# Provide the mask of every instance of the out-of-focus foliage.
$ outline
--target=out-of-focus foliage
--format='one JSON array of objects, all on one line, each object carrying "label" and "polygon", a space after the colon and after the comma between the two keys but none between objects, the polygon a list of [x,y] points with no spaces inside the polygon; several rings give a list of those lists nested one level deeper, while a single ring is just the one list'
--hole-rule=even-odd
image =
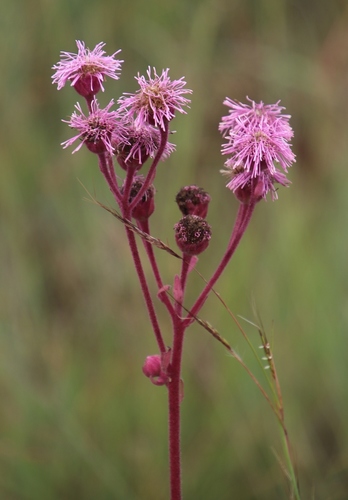
[{"label": "out-of-focus foliage", "polygon": [[[58,93],[50,83],[51,67],[58,60],[60,50],[75,51],[75,39],[82,39],[90,47],[103,40],[109,54],[121,47],[124,63],[121,81],[108,81],[101,103],[137,88],[133,75],[145,72],[148,65],[169,68],[174,79],[184,75],[193,92],[191,110],[173,122],[177,152],[160,167],[156,183],[158,209],[151,222],[153,234],[173,245],[173,226],[180,216],[173,200],[181,185],[195,182],[209,191],[213,199],[208,219],[214,229],[210,249],[200,258],[199,269],[208,278],[223,252],[238,208],[219,171],[223,164],[218,126],[225,96],[244,101],[246,97],[270,103],[280,100],[291,116],[297,162],[290,175],[292,186],[279,192],[279,202],[261,203],[236,255],[216,287],[234,312],[252,319],[253,299],[270,334],[274,333],[274,350],[284,395],[287,420],[294,448],[303,498],[345,500],[348,492],[348,362],[347,169],[348,147],[348,4],[342,0],[208,0],[167,2],[131,0],[100,1],[3,0],[1,8],[1,114],[0,251],[1,273],[0,327],[0,499],[87,499],[148,500],[168,498],[166,389],[152,386],[140,371],[144,358],[157,351],[120,224],[107,213],[84,200],[86,194],[78,179],[104,203],[114,204],[96,165],[96,158],[85,149],[73,156],[59,145],[72,133],[60,120],[69,116],[78,97],[68,86]],[[216,342],[196,325],[187,334],[183,374],[185,381],[182,430],[185,499],[279,500],[288,498],[286,482],[275,454],[282,456],[276,420],[250,380]],[[212,296],[201,313],[257,371],[245,343],[218,301]],[[166,283],[178,269],[178,262],[165,254],[158,255]],[[188,306],[203,285],[198,275],[192,275]],[[158,311],[170,345],[170,326],[160,303]],[[256,331],[247,326],[248,332],[257,345]]]}]

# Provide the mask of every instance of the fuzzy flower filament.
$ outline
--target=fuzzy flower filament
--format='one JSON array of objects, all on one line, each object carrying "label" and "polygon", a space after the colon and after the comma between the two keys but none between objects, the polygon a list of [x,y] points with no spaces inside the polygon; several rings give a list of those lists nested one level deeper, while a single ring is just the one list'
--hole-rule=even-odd
[{"label": "fuzzy flower filament", "polygon": [[[115,136],[114,143],[117,159],[121,167],[125,169],[129,167],[133,167],[137,169],[141,168],[148,158],[154,158],[159,148],[161,139],[159,130],[152,126],[144,124],[141,126],[136,126],[133,120],[129,123],[122,121],[124,125],[124,134],[122,138]],[[168,158],[173,151],[175,151],[175,145],[167,141],[161,159],[164,160]]]},{"label": "fuzzy flower filament", "polygon": [[52,68],[56,70],[52,78],[52,83],[57,85],[59,91],[69,81],[78,93],[86,98],[90,98],[97,94],[100,89],[104,92],[103,82],[106,76],[114,79],[118,79],[123,61],[114,57],[121,51],[119,50],[110,56],[105,55],[103,48],[105,43],[101,42],[92,50],[86,48],[85,43],[77,39],[76,43],[78,50],[78,54],[62,51],[61,54],[61,60]]},{"label": "fuzzy flower filament", "polygon": [[[274,182],[286,186],[290,184],[285,175],[277,169],[278,164],[285,173],[295,160],[295,156],[292,151],[290,141],[293,136],[293,132],[289,122],[290,115],[282,115],[283,108],[278,103],[266,106],[263,102],[256,103],[250,99],[250,105],[240,103],[227,98],[224,102],[230,109],[228,115],[222,118],[219,129],[227,141],[222,147],[222,154],[229,156],[225,164],[226,169],[221,172],[231,178],[226,186],[245,202],[253,190],[256,190],[254,202],[266,197],[267,193],[271,192],[272,199],[277,199]],[[240,193],[244,189],[249,192]]]},{"label": "fuzzy flower filament", "polygon": [[63,148],[70,146],[77,140],[81,141],[78,146],[74,149],[73,154],[77,151],[85,144],[91,152],[98,154],[107,152],[113,155],[114,149],[112,142],[117,136],[120,141],[123,136],[123,128],[119,121],[119,115],[118,111],[109,111],[114,102],[113,98],[104,109],[100,108],[97,100],[93,100],[91,104],[91,113],[87,115],[84,114],[79,103],[75,105],[76,111],[74,111],[69,120],[62,120],[72,128],[77,130],[78,134],[62,143]]},{"label": "fuzzy flower filament", "polygon": [[184,88],[186,84],[183,77],[177,80],[171,80],[168,75],[169,69],[163,70],[160,76],[153,67],[154,76],[151,75],[151,68],[149,67],[147,71],[147,79],[143,76],[138,75],[136,78],[140,88],[135,94],[125,94],[119,99],[120,109],[131,121],[135,115],[135,125],[140,126],[147,124],[153,125],[165,129],[165,122],[171,121],[174,117],[176,112],[185,113],[184,107],[189,105],[190,100],[184,97],[185,94],[191,94],[192,91]]}]

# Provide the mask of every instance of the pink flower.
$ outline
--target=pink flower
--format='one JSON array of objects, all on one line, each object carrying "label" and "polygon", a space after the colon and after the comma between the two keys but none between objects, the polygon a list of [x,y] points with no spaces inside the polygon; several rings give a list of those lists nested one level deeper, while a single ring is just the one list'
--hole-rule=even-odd
[{"label": "pink flower", "polygon": [[118,122],[119,116],[118,111],[109,111],[110,107],[114,104],[113,98],[110,102],[104,109],[100,109],[97,101],[95,98],[91,104],[91,113],[86,116],[83,112],[79,103],[75,104],[76,109],[69,120],[62,120],[70,125],[70,127],[78,130],[78,134],[62,143],[64,149],[74,143],[78,139],[82,140],[73,152],[78,151],[85,143],[90,151],[99,154],[107,151],[112,155],[114,151],[111,138],[118,134],[119,137],[123,137],[123,126]]},{"label": "pink flower", "polygon": [[183,77],[178,80],[171,81],[168,75],[169,69],[163,70],[161,76],[157,75],[156,69],[153,67],[154,77],[151,77],[151,68],[149,67],[147,72],[148,80],[143,76],[135,77],[139,84],[140,88],[135,94],[126,94],[119,99],[120,109],[130,120],[136,115],[135,122],[138,127],[147,124],[158,126],[164,130],[166,121],[170,121],[175,117],[175,112],[186,113],[183,108],[191,102],[182,95],[192,93],[192,91],[184,88],[186,84]]},{"label": "pink flower", "polygon": [[285,186],[290,183],[286,178],[275,166],[279,165],[285,172],[296,159],[289,142],[293,135],[293,131],[289,124],[290,115],[282,115],[283,107],[279,106],[279,101],[272,105],[266,105],[262,102],[256,103],[249,99],[251,105],[243,104],[227,98],[223,103],[231,108],[228,115],[222,118],[219,129],[227,141],[222,147],[222,153],[229,156],[225,163],[226,169],[221,172],[232,177],[227,185],[233,192],[245,188],[258,189],[258,193],[261,192],[261,197],[265,197],[270,190],[274,199],[278,198],[274,186],[275,181]]},{"label": "pink flower", "polygon": [[[149,157],[153,158],[156,154],[160,144],[160,134],[159,130],[150,125],[144,124],[141,126],[136,126],[133,119],[130,123],[124,123],[124,137],[114,142],[118,161],[123,168],[130,166],[140,169],[141,167]],[[169,157],[172,152],[175,151],[175,145],[171,143],[167,142],[161,159],[164,160]]]},{"label": "pink flower", "polygon": [[76,91],[84,97],[90,97],[96,95],[101,88],[104,92],[103,83],[105,76],[118,80],[122,61],[114,58],[121,51],[119,50],[110,56],[106,56],[102,49],[106,43],[100,42],[92,51],[86,48],[84,42],[77,40],[76,42],[78,50],[77,54],[61,51],[61,60],[52,68],[56,71],[52,77],[52,83],[56,83],[59,91],[70,80]]}]

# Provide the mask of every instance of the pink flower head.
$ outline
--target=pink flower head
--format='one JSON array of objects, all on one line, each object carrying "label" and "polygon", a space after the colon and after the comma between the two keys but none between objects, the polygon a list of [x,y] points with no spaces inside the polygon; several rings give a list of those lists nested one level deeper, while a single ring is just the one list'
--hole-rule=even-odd
[{"label": "pink flower head", "polygon": [[114,104],[113,98],[110,102],[104,109],[100,109],[97,101],[95,98],[91,104],[91,113],[86,116],[83,112],[79,103],[75,105],[76,110],[71,116],[70,120],[62,120],[70,125],[70,127],[78,130],[78,134],[62,143],[64,149],[74,143],[78,139],[82,140],[73,152],[78,151],[85,143],[90,151],[99,154],[107,151],[112,155],[114,151],[111,138],[118,134],[122,137],[123,126],[118,122],[119,116],[118,111],[109,111],[110,107]]},{"label": "pink flower head", "polygon": [[[126,168],[131,165],[139,170],[149,157],[152,158],[155,156],[160,145],[160,131],[153,126],[145,124],[137,126],[133,120],[129,123],[124,125],[124,137],[114,142],[117,158],[122,168]],[[167,142],[164,149],[161,159],[164,160],[169,157],[172,152],[175,151],[175,145],[171,143]]]},{"label": "pink flower head", "polygon": [[[229,175],[231,179],[227,186],[234,192],[238,189],[244,189],[247,185],[255,188],[257,183],[262,192],[262,198],[270,191],[272,192],[272,199],[276,199],[275,189],[272,183],[277,182],[283,185],[289,184],[284,174],[278,171],[276,167],[278,163],[285,173],[295,160],[289,141],[294,134],[289,124],[290,115],[281,115],[283,107],[279,106],[279,101],[272,105],[266,105],[262,102],[256,103],[249,99],[251,105],[243,104],[227,98],[223,103],[231,108],[228,115],[222,118],[219,129],[227,141],[222,147],[222,153],[229,156],[224,165],[228,168],[222,172]],[[256,178],[256,182],[251,181]]]},{"label": "pink flower head", "polygon": [[131,119],[136,115],[135,122],[138,127],[147,124],[158,126],[164,130],[166,121],[170,121],[175,117],[175,112],[186,113],[183,108],[191,102],[182,95],[192,93],[192,91],[184,88],[186,84],[183,77],[178,80],[171,81],[168,75],[169,69],[163,70],[160,76],[153,67],[154,77],[151,77],[151,68],[149,67],[147,71],[148,79],[147,81],[144,76],[135,77],[139,84],[140,88],[135,94],[126,94],[119,99],[120,109]]},{"label": "pink flower head", "polygon": [[92,51],[86,47],[84,42],[77,40],[76,43],[78,50],[77,54],[61,51],[61,60],[52,68],[56,71],[52,77],[52,83],[56,83],[59,91],[69,81],[78,93],[84,97],[90,98],[97,94],[101,88],[104,91],[103,83],[105,76],[118,80],[122,61],[114,58],[121,51],[119,50],[110,56],[106,56],[103,48],[106,43],[100,42]]}]

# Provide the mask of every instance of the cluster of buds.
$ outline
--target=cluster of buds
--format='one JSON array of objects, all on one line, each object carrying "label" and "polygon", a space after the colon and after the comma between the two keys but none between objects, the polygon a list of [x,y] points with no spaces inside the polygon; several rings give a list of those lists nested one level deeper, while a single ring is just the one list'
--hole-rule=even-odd
[{"label": "cluster of buds", "polygon": [[209,194],[202,188],[195,185],[190,185],[182,188],[176,196],[176,201],[179,208],[183,215],[182,219],[174,225],[176,243],[183,253],[190,256],[195,256],[201,253],[208,247],[211,237],[211,228],[205,219],[207,215],[209,203],[211,199]]}]

